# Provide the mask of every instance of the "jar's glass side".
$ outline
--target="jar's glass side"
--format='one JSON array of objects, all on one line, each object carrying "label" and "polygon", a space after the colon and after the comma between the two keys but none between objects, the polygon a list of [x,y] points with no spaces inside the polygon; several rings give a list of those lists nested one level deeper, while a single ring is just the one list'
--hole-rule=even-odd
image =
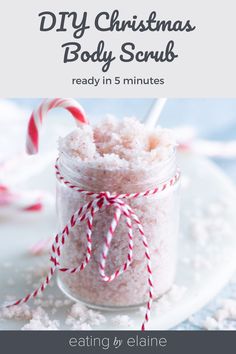
[{"label": "jar's glass side", "polygon": [[[123,275],[111,282],[107,283],[101,280],[99,274],[99,262],[102,249],[103,238],[108,230],[114,211],[111,207],[98,213],[95,217],[92,239],[93,239],[93,245],[91,261],[83,271],[75,274],[59,273],[59,279],[64,288],[65,292],[74,298],[100,307],[120,307],[138,305],[144,303],[147,299],[147,272],[143,246],[137,229],[134,224],[134,240],[133,261],[130,267]],[[156,299],[170,289],[174,279],[176,267],[176,254],[178,227],[179,189],[177,185],[176,188],[161,198],[154,196],[149,198],[132,201],[132,207],[139,217],[144,229],[148,241],[152,264],[153,279]],[[79,265],[85,255],[86,245],[86,227],[84,224],[75,227],[64,247],[62,258],[62,266],[75,267]],[[120,267],[126,259],[128,250],[128,241],[127,228],[123,219],[121,219],[114,236],[108,258],[106,272],[110,274]],[[63,215],[60,215],[61,220],[65,220],[69,215],[68,211],[71,207],[66,203]],[[74,201],[76,204],[82,200],[74,195]],[[77,192],[72,191],[73,194]]]},{"label": "jar's glass side", "polygon": [[[147,299],[147,271],[143,245],[137,227],[133,224],[134,240],[133,261],[129,269],[118,278],[109,283],[102,281],[99,274],[99,264],[102,245],[114,214],[114,209],[110,207],[100,211],[95,215],[92,238],[92,254],[90,262],[83,271],[75,274],[62,273],[58,274],[60,286],[65,293],[74,298],[97,307],[118,308],[143,304]],[[143,226],[149,245],[151,255],[155,298],[160,296],[170,289],[174,279],[176,267],[177,241],[179,217],[179,181],[175,186],[161,193],[148,197],[139,198],[127,201],[137,214]],[[67,177],[76,178],[81,188],[93,190],[94,178],[106,191],[105,186],[113,188],[110,184],[114,185],[115,191],[126,192],[144,191],[148,188],[153,187],[162,179],[171,177],[170,172],[174,174],[176,169],[176,162],[175,157],[169,162],[170,166],[166,166],[166,175],[157,170],[143,171],[143,175],[137,175],[137,171],[133,171],[129,174],[122,171],[118,174],[111,171],[104,175],[101,171],[94,171],[87,176],[74,168]],[[86,247],[86,225],[84,223],[74,227],[64,247],[62,254],[62,265],[68,267],[76,267],[81,263],[85,255]],[[60,228],[63,228],[74,212],[82,205],[92,199],[72,190],[61,183],[57,181],[57,206]],[[111,274],[124,263],[127,257],[128,243],[127,227],[122,216],[115,233],[107,261],[107,274]],[[68,171],[68,165],[64,171]]]},{"label": "jar's glass side", "polygon": [[152,188],[170,178],[176,173],[177,166],[176,165],[176,151],[174,148],[168,160],[158,161],[149,166],[138,165],[131,168],[106,168],[101,162],[101,165],[95,168],[89,163],[83,161],[81,162],[72,158],[65,153],[61,153],[58,162],[58,164],[63,175],[68,178],[71,182],[83,189],[95,192],[107,191],[112,192],[123,193],[140,192]]}]

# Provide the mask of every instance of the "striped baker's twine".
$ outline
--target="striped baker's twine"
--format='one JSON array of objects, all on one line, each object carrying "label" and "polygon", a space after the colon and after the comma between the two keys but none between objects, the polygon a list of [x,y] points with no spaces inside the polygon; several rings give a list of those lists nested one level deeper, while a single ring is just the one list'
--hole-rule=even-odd
[{"label": "striped baker's twine", "polygon": [[[132,208],[122,199],[131,199],[150,196],[160,193],[174,186],[180,177],[180,171],[176,172],[175,176],[153,189],[144,192],[120,194],[112,194],[109,192],[103,192],[97,193],[84,190],[68,181],[62,175],[56,162],[55,166],[57,179],[66,185],[67,187],[87,196],[91,196],[92,200],[79,208],[71,217],[68,223],[64,228],[62,232],[58,233],[55,237],[52,247],[50,260],[52,265],[48,274],[45,279],[39,287],[24,297],[11,304],[6,306],[9,307],[25,303],[34,298],[45,290],[56,270],[72,274],[82,271],[90,261],[92,250],[92,232],[94,215],[103,208],[113,206],[115,210],[112,221],[106,236],[105,236],[99,263],[99,272],[103,281],[110,282],[118,277],[128,269],[132,261],[133,255],[133,240],[132,221],[135,222],[139,231],[143,245],[147,265],[148,281],[148,298],[145,316],[141,329],[145,331],[145,324],[149,321],[151,305],[153,300],[153,284],[151,262],[150,254],[147,240],[143,228],[139,219]],[[81,264],[74,268],[61,267],[60,262],[61,251],[65,242],[71,231],[74,227],[84,221],[87,223],[86,237],[87,239],[86,254]],[[121,216],[124,215],[128,231],[128,253],[127,258],[123,265],[119,268],[111,275],[107,275],[105,271],[106,267],[106,263],[112,239]]]}]

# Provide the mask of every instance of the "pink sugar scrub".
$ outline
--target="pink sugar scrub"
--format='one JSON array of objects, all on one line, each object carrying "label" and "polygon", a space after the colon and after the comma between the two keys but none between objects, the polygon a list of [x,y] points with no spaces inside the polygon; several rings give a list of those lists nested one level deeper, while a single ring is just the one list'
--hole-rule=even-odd
[{"label": "pink sugar scrub", "polygon": [[[132,118],[126,118],[119,120],[108,118],[96,126],[85,125],[76,129],[67,136],[59,139],[59,167],[62,174],[65,178],[83,189],[95,192],[108,191],[112,193],[126,193],[141,192],[154,188],[176,174],[175,139],[171,130],[159,128],[150,130],[143,124]],[[58,283],[61,289],[72,298],[98,308],[117,308],[129,306],[138,306],[146,302],[148,296],[147,271],[143,245],[135,223],[133,227],[134,239],[133,260],[127,271],[110,283],[104,282],[99,275],[99,264],[102,245],[114,214],[114,209],[111,207],[100,210],[94,217],[92,240],[92,254],[90,262],[82,272],[72,274],[59,272],[58,277]],[[154,288],[154,297],[157,298],[170,289],[174,279],[176,268],[177,243],[179,212],[179,183],[177,183],[167,191],[151,196],[128,200],[128,204],[132,207],[142,223],[148,242],[151,256]],[[57,181],[57,211],[61,230],[76,210],[81,206],[90,201],[92,197],[83,195],[67,187],[62,183]],[[83,223],[74,227],[62,251],[61,263],[63,267],[77,267],[85,256],[86,246],[86,225]],[[113,238],[107,261],[106,271],[108,275],[112,273],[123,264],[127,257],[128,247],[128,236],[125,221],[122,216]]]},{"label": "pink sugar scrub", "polygon": [[168,159],[173,151],[176,141],[172,130],[159,128],[150,131],[142,124],[133,118],[125,118],[120,121],[109,117],[101,123],[95,126],[87,125],[76,129],[66,137],[59,140],[59,150],[63,153],[68,154],[71,158],[80,162],[84,161],[90,167],[107,169],[122,168],[137,168],[137,164],[140,164],[140,167],[146,167],[150,164]]}]

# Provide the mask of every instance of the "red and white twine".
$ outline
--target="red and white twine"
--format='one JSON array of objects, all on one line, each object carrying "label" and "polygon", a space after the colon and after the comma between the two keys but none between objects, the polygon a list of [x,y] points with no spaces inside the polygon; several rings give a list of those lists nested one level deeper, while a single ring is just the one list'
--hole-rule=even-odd
[{"label": "red and white twine", "polygon": [[[39,287],[24,297],[11,304],[6,306],[9,307],[25,303],[34,298],[45,290],[56,270],[73,274],[84,270],[90,260],[92,251],[92,239],[93,219],[95,214],[103,208],[114,206],[115,211],[112,221],[106,236],[105,236],[99,263],[99,272],[103,281],[110,282],[118,277],[128,269],[132,261],[133,253],[133,238],[132,221],[136,223],[144,248],[144,252],[147,264],[148,282],[148,298],[145,317],[141,329],[145,331],[145,324],[149,321],[151,305],[153,300],[153,284],[151,262],[150,254],[147,240],[143,228],[139,219],[135,212],[124,200],[151,196],[162,192],[174,186],[179,179],[180,175],[179,171],[170,179],[153,189],[142,192],[135,193],[115,194],[108,192],[103,192],[97,193],[84,190],[68,181],[62,175],[56,162],[56,177],[69,188],[80,193],[91,197],[91,201],[80,207],[71,217],[69,221],[62,231],[56,235],[52,247],[50,261],[53,263],[48,274],[45,279]],[[87,244],[86,254],[81,264],[74,268],[61,267],[60,263],[61,251],[72,229],[77,225],[83,221],[87,223],[87,228],[86,232]],[[119,268],[111,275],[107,275],[105,271],[107,258],[111,245],[112,238],[114,237],[116,228],[122,215],[125,217],[128,233],[128,253],[127,258],[123,265]]]}]

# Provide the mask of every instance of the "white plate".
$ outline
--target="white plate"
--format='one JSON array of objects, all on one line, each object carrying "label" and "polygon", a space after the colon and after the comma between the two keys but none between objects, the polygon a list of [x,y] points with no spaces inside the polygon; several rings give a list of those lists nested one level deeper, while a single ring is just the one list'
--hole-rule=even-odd
[{"label": "white plate", "polygon": [[[180,159],[180,166],[183,173],[181,224],[181,233],[179,243],[179,259],[175,286],[172,292],[163,297],[158,303],[154,305],[148,329],[168,329],[176,325],[198,310],[217,294],[217,293],[229,280],[236,268],[235,256],[236,248],[236,237],[233,232],[236,228],[236,219],[234,215],[234,208],[236,204],[236,191],[233,184],[218,167],[208,160],[192,155],[182,155]],[[18,215],[13,218],[0,217],[0,237],[1,241],[0,260],[0,298],[3,302],[9,295],[15,298],[21,297],[32,289],[31,279],[33,273],[36,285],[40,275],[37,270],[42,268],[43,263],[46,267],[45,257],[34,257],[29,254],[28,249],[35,241],[54,234],[56,230],[56,216],[53,208],[50,208],[41,213],[28,215]],[[54,191],[54,184],[53,167],[47,167],[39,176],[30,179],[27,183],[27,188],[45,188],[50,191]],[[107,322],[99,326],[91,326],[95,329],[126,329],[126,326],[114,324],[114,318],[118,313],[104,312]],[[70,306],[58,307],[56,314],[52,315],[50,306],[47,310],[51,318],[60,320],[61,328],[71,328],[65,325],[65,319]],[[133,322],[130,328],[139,330],[143,317],[141,310],[119,313],[129,315]],[[0,329],[20,329],[26,322],[12,319],[0,320]],[[43,293],[46,299],[51,293],[58,299],[65,299],[54,281],[52,286]],[[198,235],[196,240],[193,235]],[[198,220],[193,223],[192,219]],[[208,233],[204,234],[207,228]],[[194,227],[194,231],[189,230]]]}]

